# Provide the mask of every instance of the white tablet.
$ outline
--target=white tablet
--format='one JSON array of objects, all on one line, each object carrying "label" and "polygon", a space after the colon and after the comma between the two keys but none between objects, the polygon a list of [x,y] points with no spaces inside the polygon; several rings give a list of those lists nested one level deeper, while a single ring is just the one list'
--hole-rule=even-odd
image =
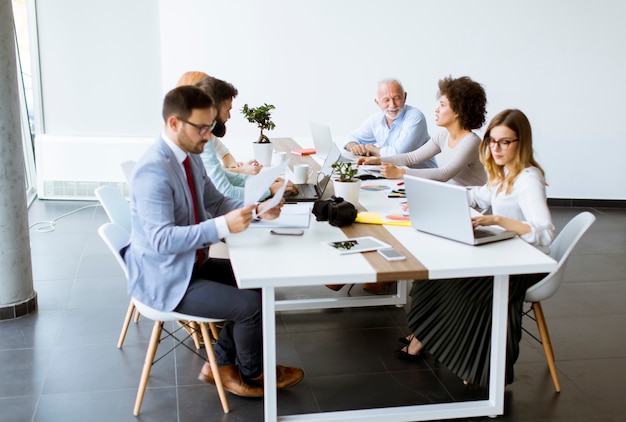
[{"label": "white tablet", "polygon": [[357,253],[377,250],[385,248],[390,248],[391,246],[371,236],[364,237],[360,237],[328,242],[324,243],[337,252],[341,254]]}]

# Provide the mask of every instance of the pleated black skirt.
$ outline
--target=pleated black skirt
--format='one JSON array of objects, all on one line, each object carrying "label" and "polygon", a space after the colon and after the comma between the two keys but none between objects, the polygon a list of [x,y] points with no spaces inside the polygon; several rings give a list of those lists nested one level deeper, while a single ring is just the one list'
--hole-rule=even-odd
[{"label": "pleated black skirt", "polygon": [[[493,292],[493,277],[414,281],[410,295],[412,300],[408,316],[408,325],[430,354],[462,379],[476,385],[487,387],[489,378],[489,357],[490,353]],[[519,355],[519,344],[522,334],[521,325],[523,301],[527,288],[544,278],[546,274],[511,275],[509,282],[509,301],[506,367],[506,384],[512,383],[514,377],[513,366]]]}]

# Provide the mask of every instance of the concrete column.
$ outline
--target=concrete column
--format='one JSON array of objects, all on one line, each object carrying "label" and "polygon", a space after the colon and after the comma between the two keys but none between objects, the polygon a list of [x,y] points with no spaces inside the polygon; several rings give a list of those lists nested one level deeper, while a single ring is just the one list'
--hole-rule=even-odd
[{"label": "concrete column", "polygon": [[0,320],[12,319],[26,315],[36,310],[37,296],[33,286],[25,176],[25,166],[21,135],[20,112],[18,89],[16,53],[12,4],[11,0],[0,0]]}]

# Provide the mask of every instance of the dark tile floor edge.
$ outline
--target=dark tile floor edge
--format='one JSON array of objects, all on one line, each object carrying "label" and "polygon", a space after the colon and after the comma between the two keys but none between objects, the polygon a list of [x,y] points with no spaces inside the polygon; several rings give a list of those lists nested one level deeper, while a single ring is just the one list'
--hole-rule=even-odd
[{"label": "dark tile floor edge", "polygon": [[548,205],[558,207],[569,207],[576,208],[580,207],[597,208],[626,208],[626,200],[613,200],[591,199],[578,199],[556,198],[548,198]]}]

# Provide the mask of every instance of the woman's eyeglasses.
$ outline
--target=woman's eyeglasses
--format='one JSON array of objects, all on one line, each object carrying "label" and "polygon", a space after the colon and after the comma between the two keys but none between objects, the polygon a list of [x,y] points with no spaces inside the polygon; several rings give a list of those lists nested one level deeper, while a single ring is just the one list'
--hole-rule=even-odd
[{"label": "woman's eyeglasses", "polygon": [[495,148],[497,145],[501,151],[503,151],[507,150],[511,143],[518,142],[518,139],[515,139],[503,138],[499,140],[494,139],[489,137],[485,140],[488,142],[490,148]]}]

